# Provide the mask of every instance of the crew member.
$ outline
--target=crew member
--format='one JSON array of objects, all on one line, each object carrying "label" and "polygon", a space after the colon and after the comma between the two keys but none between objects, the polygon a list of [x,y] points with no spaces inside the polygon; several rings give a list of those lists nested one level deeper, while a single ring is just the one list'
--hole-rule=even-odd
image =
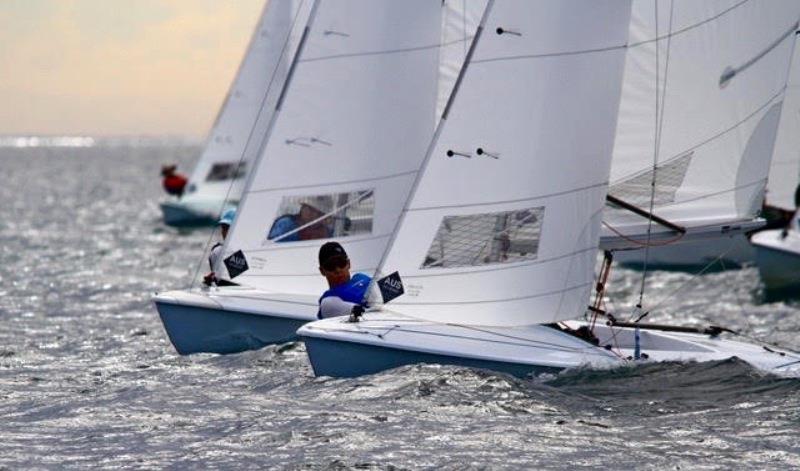
[{"label": "crew member", "polygon": [[359,317],[367,306],[366,295],[371,281],[370,277],[362,273],[350,274],[350,261],[343,247],[338,242],[327,242],[320,247],[319,254],[319,271],[327,280],[329,289],[323,293],[319,300],[319,310],[317,315],[319,319],[338,316],[349,315]]},{"label": "crew member", "polygon": [[236,208],[228,208],[222,215],[218,223],[220,229],[222,241],[216,243],[211,249],[208,259],[211,271],[204,276],[203,282],[207,285],[215,284],[219,286],[234,286],[238,284],[228,280],[218,278],[214,271],[222,255],[223,245],[236,214]]},{"label": "crew member", "polygon": [[188,180],[185,176],[176,172],[177,165],[171,164],[169,165],[163,165],[161,171],[163,187],[167,193],[174,196],[181,197],[187,184]]},{"label": "crew member", "polygon": [[333,199],[325,195],[308,199],[301,203],[299,211],[294,214],[285,214],[276,219],[270,229],[268,236],[270,240],[277,239],[277,242],[287,242],[328,238],[333,237],[332,217],[323,217],[333,210]]}]

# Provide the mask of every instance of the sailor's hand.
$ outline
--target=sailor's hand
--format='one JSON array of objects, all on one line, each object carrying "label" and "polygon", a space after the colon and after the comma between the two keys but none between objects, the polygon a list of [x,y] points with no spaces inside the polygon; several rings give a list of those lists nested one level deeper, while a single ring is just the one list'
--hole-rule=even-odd
[{"label": "sailor's hand", "polygon": [[214,272],[209,272],[209,273],[205,275],[203,279],[203,283],[208,286],[212,286],[212,283],[216,283],[216,278]]},{"label": "sailor's hand", "polygon": [[364,307],[359,304],[357,304],[352,307],[349,319],[347,320],[350,322],[358,322],[365,312]]}]

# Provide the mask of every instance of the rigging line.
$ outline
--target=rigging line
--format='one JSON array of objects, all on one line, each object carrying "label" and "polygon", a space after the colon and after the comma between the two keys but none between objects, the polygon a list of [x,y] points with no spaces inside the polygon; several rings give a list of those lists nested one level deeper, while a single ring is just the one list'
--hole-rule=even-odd
[{"label": "rigging line", "polygon": [[[248,253],[257,253],[275,251],[273,250],[285,251],[298,249],[307,249],[311,248],[318,251],[318,245],[321,240],[333,239],[331,237],[323,239],[313,239],[306,241],[295,241],[285,242],[281,244],[271,244],[257,248],[242,248],[241,250],[245,251]],[[346,239],[349,245],[353,245],[358,243],[371,241],[391,237],[390,233],[368,237],[346,236],[351,238]],[[341,236],[339,240],[345,239],[345,236]],[[306,242],[305,244],[301,244],[300,242]]]},{"label": "rigging line", "polygon": [[591,281],[562,289],[548,292],[534,294],[526,296],[498,299],[491,299],[472,301],[443,301],[435,302],[431,301],[427,302],[395,302],[394,305],[411,306],[437,306],[460,305],[472,305],[492,303],[512,302],[562,294],[562,293],[584,288],[585,287],[595,284]]},{"label": "rigging line", "polygon": [[[504,266],[467,270],[457,270],[445,267],[447,271],[442,273],[436,273],[417,275],[403,275],[402,279],[424,278],[459,275],[463,274],[482,273],[497,271],[514,269],[524,267],[548,263],[575,256],[586,252],[598,250],[597,245],[546,259],[538,259],[519,262],[515,263],[513,262],[502,264]],[[435,268],[441,268],[443,267],[431,266],[424,269]]]},{"label": "rigging line", "polygon": [[445,205],[410,208],[410,207],[404,209],[404,212],[410,212],[425,211],[441,209],[466,208],[518,203],[566,195],[574,193],[578,193],[597,188],[604,188],[608,186],[608,180],[600,183],[590,185],[583,187],[547,194],[510,200],[505,200],[480,203]]},{"label": "rigging line", "polygon": [[751,0],[743,0],[738,3],[730,7],[715,15],[697,23],[683,28],[684,29],[677,30],[666,35],[660,37],[656,33],[656,37],[638,42],[629,44],[629,48],[637,47],[646,44],[663,40],[673,36],[677,36],[715,20],[749,2]]},{"label": "rigging line", "polygon": [[[250,274],[242,274],[241,276],[249,278],[256,278],[287,277],[320,277],[319,271],[311,273],[272,273]],[[351,270],[351,272],[368,272],[373,270],[377,267],[366,267],[364,268],[356,267]]]},{"label": "rigging line", "polygon": [[[420,322],[436,325],[456,327],[488,334],[521,342],[525,345],[544,345],[548,347],[564,351],[574,351],[572,352],[590,351],[598,347],[592,345],[582,348],[574,347],[570,347],[550,342],[534,340],[514,335],[501,333],[491,330],[489,326],[466,325],[468,324],[441,322],[420,318],[414,316],[388,309],[384,306],[380,311],[399,315],[405,318]],[[403,328],[403,326],[394,326],[383,334],[384,335],[398,328],[405,332],[456,338],[462,338],[470,340],[475,340],[475,338],[461,335],[446,334],[442,333],[421,331]],[[509,342],[500,342],[486,339],[481,341],[497,343],[511,343]]]},{"label": "rigging line", "polygon": [[374,56],[387,55],[438,49],[462,42],[462,40],[458,39],[449,42],[436,44],[412,47],[394,49],[390,49],[378,51],[371,51],[348,53],[316,57],[300,60],[299,63],[306,63],[315,62],[345,58]]},{"label": "rigging line", "polygon": [[[292,36],[292,32],[294,31],[305,1],[301,1],[295,14],[275,66],[266,89],[262,97],[258,112],[249,133],[238,162],[237,167],[237,173],[243,162],[251,143],[257,126],[261,120],[266,104],[279,70],[280,65],[284,58]],[[229,186],[217,213],[220,214],[229,203],[230,199],[230,194],[235,182],[234,178]],[[257,39],[257,34],[263,24],[259,21],[253,34],[253,38],[240,67],[240,71],[251,51],[251,48]],[[189,289],[191,291],[194,287],[199,275],[202,265],[204,261],[202,256],[197,264],[194,274],[192,277]],[[213,230],[209,236],[204,246],[203,255],[208,252],[217,230]],[[247,179],[248,183],[254,174],[255,164],[260,160],[257,153],[250,170],[250,174]],[[239,77],[237,71],[237,75],[232,85],[234,88]],[[230,229],[232,233],[236,222],[235,217],[233,223]],[[263,138],[258,151],[264,146],[264,140]],[[264,12],[266,13],[270,5],[265,5]],[[213,271],[217,267],[211,267]]]},{"label": "rigging line", "polygon": [[734,248],[732,243],[727,249],[701,269],[701,270],[694,274],[687,280],[648,309],[649,312],[653,312],[660,308],[662,304],[669,300],[690,283],[710,269],[716,263],[724,258]]},{"label": "rigging line", "polygon": [[418,170],[412,170],[404,172],[370,178],[342,181],[327,183],[326,182],[303,185],[276,187],[272,187],[247,191],[250,193],[262,193],[279,191],[294,190],[306,188],[313,188],[331,186],[345,185],[357,183],[364,183],[390,179],[417,174]]},{"label": "rigging line", "polygon": [[[657,181],[658,165],[658,158],[663,128],[665,101],[668,79],[669,63],[672,37],[667,38],[667,45],[663,83],[660,99],[658,89],[660,59],[659,58],[659,48],[657,44],[656,51],[656,120],[655,124],[656,130],[653,159],[653,172],[651,181],[650,216],[648,219],[647,238],[647,244],[645,247],[644,263],[639,296],[638,307],[642,306],[643,299],[648,268],[649,254],[652,231],[655,201],[655,193]],[[670,11],[668,29],[668,33],[672,32],[674,13],[674,0],[670,1]],[[655,18],[656,36],[658,36],[658,0],[655,3]]]},{"label": "rigging line", "polygon": [[668,245],[678,241],[685,236],[685,233],[680,233],[675,237],[671,239],[655,242],[650,241],[652,240],[641,241],[633,238],[622,233],[608,223],[604,221],[601,223],[618,236],[623,239],[636,245],[643,247],[655,247]]},{"label": "rigging line", "polygon": [[521,60],[559,57],[599,53],[627,49],[627,45],[623,44],[604,47],[571,51],[566,51],[547,53],[529,54],[479,59],[472,62],[476,64],[482,64],[494,62]]}]

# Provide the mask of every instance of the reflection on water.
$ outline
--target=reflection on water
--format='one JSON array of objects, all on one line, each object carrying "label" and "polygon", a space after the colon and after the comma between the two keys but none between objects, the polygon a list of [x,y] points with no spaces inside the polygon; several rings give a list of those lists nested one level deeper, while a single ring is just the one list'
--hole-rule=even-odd
[{"label": "reflection on water", "polygon": [[[800,419],[800,382],[763,375],[737,360],[697,364],[659,364],[603,370],[579,370],[527,380],[456,367],[414,366],[357,379],[313,378],[302,344],[288,344],[230,356],[200,355],[181,357],[174,352],[148,299],[154,291],[187,286],[201,259],[212,229],[178,232],[159,223],[160,163],[177,161],[183,169],[190,166],[200,147],[160,144],[77,147],[0,147],[0,213],[0,417],[0,468],[67,467],[367,468],[416,467],[576,468],[582,466],[614,468],[799,468],[797,423]],[[693,276],[678,272],[657,272],[648,276],[646,293],[655,309],[650,320],[721,324],[791,348],[800,349],[800,311],[796,302],[764,300],[755,268]],[[631,309],[639,291],[639,272],[620,269],[612,272],[611,306],[621,313]]]}]

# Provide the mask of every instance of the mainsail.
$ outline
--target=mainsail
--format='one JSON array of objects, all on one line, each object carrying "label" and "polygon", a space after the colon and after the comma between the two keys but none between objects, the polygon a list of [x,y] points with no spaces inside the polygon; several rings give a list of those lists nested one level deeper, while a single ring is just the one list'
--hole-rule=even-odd
[{"label": "mainsail", "polygon": [[[787,81],[788,66],[792,53],[800,6],[795,0],[733,0],[710,2],[687,0],[636,0],[633,7],[624,82],[609,190],[609,195],[652,213],[686,229],[686,241],[696,234],[724,234],[736,227],[744,227],[755,219],[761,208]],[[617,206],[609,206],[604,215],[604,234],[601,244],[604,248],[637,248],[650,237],[675,236],[672,230]]]},{"label": "mainsail", "polygon": [[273,293],[321,294],[327,287],[318,269],[317,252],[324,240],[333,238],[345,245],[356,271],[373,272],[383,252],[434,131],[442,5],[439,1],[348,0],[316,3],[301,47],[265,146],[248,185],[224,250],[226,258],[242,250],[248,268],[235,281]]},{"label": "mainsail", "polygon": [[405,285],[405,295],[392,302],[391,309],[406,315],[437,321],[484,325],[523,325],[576,317],[584,311],[591,284],[615,132],[630,14],[630,1],[542,1],[510,0],[491,4],[480,34],[476,34],[475,49],[454,91],[423,169],[380,269],[382,274],[398,271]]},{"label": "mainsail", "polygon": [[239,69],[209,135],[202,155],[191,174],[185,198],[198,199],[238,201],[250,166],[259,150],[279,92],[285,80],[288,69],[287,60],[293,54],[287,50],[291,48],[290,34],[295,23],[304,24],[310,0],[270,0],[264,8]]}]

